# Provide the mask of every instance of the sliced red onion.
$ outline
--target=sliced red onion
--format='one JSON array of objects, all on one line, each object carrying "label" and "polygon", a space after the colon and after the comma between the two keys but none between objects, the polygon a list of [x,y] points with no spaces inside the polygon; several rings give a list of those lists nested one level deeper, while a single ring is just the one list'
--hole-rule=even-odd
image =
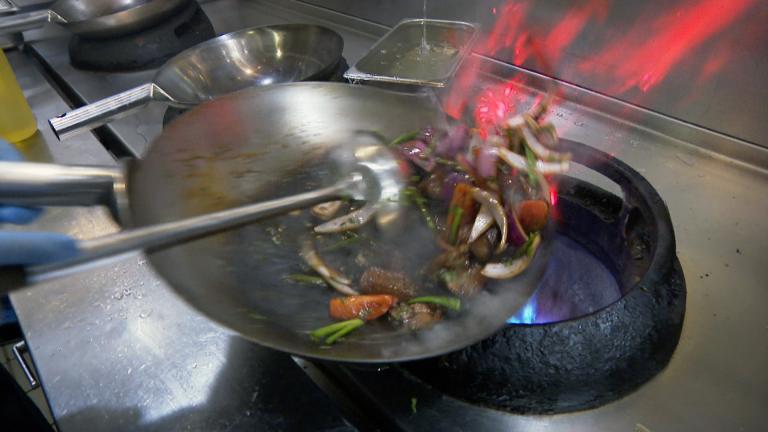
[{"label": "sliced red onion", "polygon": [[528,238],[523,228],[515,214],[512,203],[507,203],[505,208],[508,224],[508,242],[515,247],[519,247],[527,242]]},{"label": "sliced red onion", "polygon": [[469,130],[465,125],[461,124],[453,125],[446,136],[437,141],[436,151],[439,156],[447,158],[451,158],[465,149],[469,140]]},{"label": "sliced red onion", "polygon": [[462,170],[470,175],[474,175],[476,171],[475,172],[475,167],[471,161],[462,153],[458,153],[455,158],[456,163],[460,166]]},{"label": "sliced red onion", "polygon": [[476,167],[477,173],[480,177],[487,178],[495,177],[497,173],[498,152],[496,147],[486,145],[482,145],[477,148],[476,159]]},{"label": "sliced red onion", "polygon": [[454,172],[449,173],[451,174],[446,175],[443,181],[442,189],[440,195],[441,199],[445,201],[450,201],[453,195],[456,186],[461,183],[471,184],[471,180],[466,174]]},{"label": "sliced red onion", "polygon": [[434,158],[429,155],[429,150],[426,144],[419,140],[411,140],[413,141],[408,141],[400,145],[400,153],[406,158],[421,168],[428,172],[433,171],[436,165]]}]

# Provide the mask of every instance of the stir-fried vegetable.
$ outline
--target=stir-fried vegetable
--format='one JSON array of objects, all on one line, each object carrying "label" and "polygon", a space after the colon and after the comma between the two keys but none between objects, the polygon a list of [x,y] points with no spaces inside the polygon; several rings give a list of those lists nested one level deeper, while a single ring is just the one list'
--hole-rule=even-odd
[{"label": "stir-fried vegetable", "polygon": [[488,209],[499,227],[501,231],[501,236],[497,250],[498,253],[502,252],[507,246],[507,240],[508,228],[507,219],[505,215],[504,209],[498,199],[492,194],[478,188],[471,188],[472,197]]},{"label": "stir-fried vegetable", "polygon": [[[313,338],[331,344],[370,321],[387,315],[389,321],[412,330],[424,329],[441,320],[448,311],[461,313],[461,298],[475,295],[491,279],[506,279],[518,276],[531,264],[541,243],[541,231],[546,227],[552,206],[547,175],[562,173],[569,169],[570,155],[558,149],[558,137],[553,124],[542,122],[554,95],[551,91],[527,113],[514,116],[491,130],[480,132],[459,124],[440,130],[429,128],[400,135],[388,143],[410,181],[403,191],[401,202],[414,205],[426,225],[436,234],[436,242],[443,252],[421,270],[419,277],[433,278],[427,285],[446,290],[456,297],[422,291],[421,284],[412,282],[414,268],[385,268],[369,264],[378,260],[358,254],[353,260],[361,269],[343,269],[360,276],[357,288],[350,279],[327,265],[309,243],[302,250],[302,257],[319,275],[292,274],[287,277],[294,282],[310,284],[326,283],[347,296],[330,299],[328,308],[331,318],[342,321],[317,329],[310,334]],[[375,216],[378,207],[370,204],[331,220],[343,205],[340,201],[317,205],[311,212],[325,222],[315,227],[315,233],[322,234],[346,232],[357,229]],[[351,245],[360,240],[357,235],[346,234],[342,239],[320,249],[324,253],[345,247],[338,253],[347,253]]]},{"label": "stir-fried vegetable", "polygon": [[461,303],[460,299],[452,297],[440,296],[425,296],[421,297],[417,297],[412,299],[407,302],[409,304],[423,303],[427,303],[439,305],[447,308],[454,311],[459,311],[461,307]]},{"label": "stir-fried vegetable", "polygon": [[336,342],[340,338],[346,335],[360,327],[364,324],[364,321],[358,318],[348,320],[325,326],[315,330],[310,333],[311,337],[316,340],[324,340],[325,344],[330,345]]},{"label": "stir-fried vegetable", "polygon": [[519,203],[517,212],[519,221],[523,229],[528,233],[536,232],[541,230],[546,226],[549,209],[547,202],[540,200],[527,200]]},{"label": "stir-fried vegetable", "polygon": [[455,186],[449,209],[447,224],[450,228],[450,235],[449,240],[451,244],[455,244],[458,236],[459,228],[464,220],[469,220],[473,215],[475,204],[472,194],[473,187],[465,183],[461,183]]},{"label": "stir-fried vegetable", "polygon": [[482,271],[483,276],[493,279],[507,279],[512,278],[522,273],[528,266],[532,260],[540,243],[540,235],[536,233],[531,236],[531,241],[523,247],[524,253],[520,256],[508,262],[494,263],[486,264]]},{"label": "stir-fried vegetable", "polygon": [[398,300],[395,296],[383,294],[377,295],[359,295],[337,298],[332,299],[329,304],[329,313],[332,318],[339,320],[347,320],[355,318],[359,318],[363,320],[373,320],[385,314]]},{"label": "stir-fried vegetable", "polygon": [[349,295],[358,295],[358,292],[350,287],[351,281],[344,275],[327,265],[320,257],[315,250],[310,240],[304,242],[302,247],[301,256],[309,266],[319,274],[328,284],[341,293]]},{"label": "stir-fried vegetable", "polygon": [[311,209],[312,214],[317,217],[323,220],[328,220],[334,216],[338,211],[342,204],[342,200],[337,200],[324,203],[322,203],[315,206]]},{"label": "stir-fried vegetable", "polygon": [[330,221],[315,227],[314,231],[321,234],[328,233],[336,233],[358,228],[366,223],[375,215],[376,207],[374,204],[366,204],[365,206],[346,215],[334,219]]},{"label": "stir-fried vegetable", "polygon": [[476,241],[482,235],[493,225],[494,221],[493,215],[489,209],[487,205],[482,205],[477,215],[474,223],[471,230],[469,239],[469,243]]},{"label": "stir-fried vegetable", "polygon": [[324,279],[318,276],[309,275],[303,274],[291,274],[286,277],[286,279],[299,283],[311,284],[320,285],[327,285]]},{"label": "stir-fried vegetable", "polygon": [[427,199],[420,194],[419,190],[415,187],[411,186],[404,189],[404,196],[411,202],[416,205],[424,220],[427,225],[430,229],[435,230],[436,228],[433,218],[429,211],[427,207]]},{"label": "stir-fried vegetable", "polygon": [[420,135],[420,131],[411,131],[397,137],[388,144],[393,147],[399,145],[403,143],[417,139]]}]

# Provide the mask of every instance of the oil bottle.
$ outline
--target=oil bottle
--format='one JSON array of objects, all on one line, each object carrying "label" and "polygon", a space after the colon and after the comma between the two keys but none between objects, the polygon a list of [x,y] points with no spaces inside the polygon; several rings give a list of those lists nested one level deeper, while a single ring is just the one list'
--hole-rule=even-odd
[{"label": "oil bottle", "polygon": [[19,142],[29,137],[35,133],[37,129],[37,122],[26,100],[3,51],[0,48],[0,138],[12,142]]}]

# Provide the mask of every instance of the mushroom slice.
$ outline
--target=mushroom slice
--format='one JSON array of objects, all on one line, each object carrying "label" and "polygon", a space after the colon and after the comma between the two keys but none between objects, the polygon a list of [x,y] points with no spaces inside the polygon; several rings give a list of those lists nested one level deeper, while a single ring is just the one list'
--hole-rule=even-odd
[{"label": "mushroom slice", "polygon": [[328,202],[319,204],[312,207],[311,212],[313,215],[323,220],[329,220],[337,213],[340,208],[342,204],[342,200],[336,200]]},{"label": "mushroom slice", "polygon": [[377,209],[375,204],[367,204],[361,208],[343,216],[339,217],[315,227],[314,232],[323,234],[330,233],[336,233],[356,229],[363,225],[372,219]]},{"label": "mushroom slice", "polygon": [[315,271],[332,287],[339,292],[346,295],[359,295],[359,292],[351,288],[351,280],[336,270],[328,266],[317,253],[314,248],[311,240],[306,240],[302,245],[300,255],[311,268]]}]

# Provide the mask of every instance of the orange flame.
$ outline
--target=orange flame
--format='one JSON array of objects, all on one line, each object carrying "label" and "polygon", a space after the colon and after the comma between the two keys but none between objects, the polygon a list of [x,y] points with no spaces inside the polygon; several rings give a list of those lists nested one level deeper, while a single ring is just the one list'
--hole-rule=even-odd
[{"label": "orange flame", "polygon": [[[643,14],[620,38],[610,41],[592,56],[574,64],[565,64],[563,55],[589,24],[601,25],[608,16],[610,0],[589,0],[578,4],[567,10],[551,28],[532,28],[527,19],[534,6],[533,0],[513,0],[491,12],[498,17],[492,29],[476,48],[479,53],[492,57],[511,58],[514,65],[521,65],[532,59],[536,61],[537,69],[545,74],[566,73],[570,81],[600,83],[596,89],[617,96],[636,90],[647,93],[663,81],[665,77],[691,53],[745,14],[756,0],[679,0],[676,5],[661,13],[657,10]],[[444,102],[444,111],[456,118],[460,118],[471,101],[475,106],[474,115],[477,127],[482,130],[496,124],[518,109],[520,95],[516,90],[524,76],[514,76],[504,85],[484,89],[478,93],[476,89],[479,76],[480,59],[473,56],[466,63],[457,76]],[[702,81],[715,75],[727,62],[732,52],[726,44],[720,42],[695,74]]]},{"label": "orange flame", "polygon": [[[596,55],[579,65],[581,72],[587,74],[597,74],[608,86],[604,89],[612,93],[623,93],[635,88],[645,92],[658,85],[683,58],[702,43],[725,28],[745,12],[755,0],[699,0],[682,4],[660,17],[640,19],[622,38],[616,40]],[[706,74],[712,76],[725,62],[725,57],[714,58],[706,67]]]}]

